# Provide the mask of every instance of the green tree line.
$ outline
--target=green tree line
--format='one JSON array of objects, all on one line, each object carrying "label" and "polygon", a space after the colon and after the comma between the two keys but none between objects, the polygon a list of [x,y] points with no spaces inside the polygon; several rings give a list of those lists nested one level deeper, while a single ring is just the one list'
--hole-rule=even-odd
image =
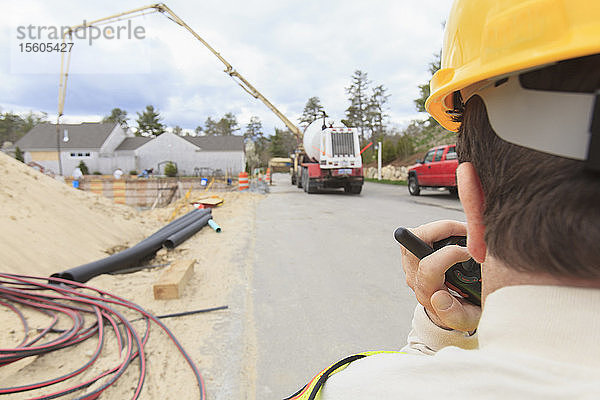
[{"label": "green tree line", "polygon": [[14,143],[26,134],[30,130],[37,125],[43,122],[47,121],[47,113],[35,113],[31,111],[24,115],[21,115],[11,112],[0,113],[0,146],[5,142],[9,142]]}]

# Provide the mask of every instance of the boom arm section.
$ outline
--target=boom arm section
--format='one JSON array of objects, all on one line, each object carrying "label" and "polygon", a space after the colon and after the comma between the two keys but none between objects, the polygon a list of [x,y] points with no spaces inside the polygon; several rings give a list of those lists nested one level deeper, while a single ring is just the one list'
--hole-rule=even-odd
[{"label": "boom arm section", "polygon": [[[72,35],[75,31],[120,20],[127,19],[155,12],[160,12],[174,22],[187,30],[199,41],[215,55],[225,66],[224,72],[228,74],[243,89],[253,97],[261,100],[270,110],[276,114],[297,138],[300,144],[302,141],[302,132],[252,85],[240,74],[236,71],[228,61],[169,8],[164,3],[158,3],[117,14],[86,23],[74,26],[69,29],[63,37],[63,43],[66,39],[66,35]],[[59,87],[58,112],[58,118],[63,115],[68,73],[71,53],[69,52],[65,63],[65,54],[61,52],[61,73]]]}]

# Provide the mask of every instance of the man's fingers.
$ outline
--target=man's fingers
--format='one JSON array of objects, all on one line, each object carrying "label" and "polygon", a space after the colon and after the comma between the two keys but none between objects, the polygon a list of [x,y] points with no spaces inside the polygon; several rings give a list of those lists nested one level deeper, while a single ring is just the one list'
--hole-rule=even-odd
[{"label": "man's fingers", "polygon": [[476,306],[460,302],[459,299],[453,296],[445,290],[441,290],[434,293],[431,297],[430,301],[433,309],[438,318],[445,327],[466,332],[474,331],[477,327],[481,314],[481,308]]},{"label": "man's fingers", "polygon": [[428,309],[430,306],[430,300],[433,294],[439,290],[445,290],[445,272],[453,265],[459,262],[466,261],[471,257],[466,248],[455,245],[450,245],[442,248],[421,260],[416,271],[414,289],[418,301]]},{"label": "man's fingers", "polygon": [[416,278],[416,274],[418,269],[419,259],[405,249],[405,248],[401,246],[402,252],[401,263],[406,277],[406,281],[409,287],[411,287],[414,291],[414,285]]},{"label": "man's fingers", "polygon": [[[442,220],[422,225],[416,228],[411,228],[410,231],[430,245],[434,242],[452,236],[466,235],[466,225],[461,222],[449,220]],[[405,247],[401,246],[402,258],[402,266],[406,275],[406,279],[408,286],[415,290],[416,277],[419,266],[419,259],[410,252]]]},{"label": "man's fingers", "polygon": [[466,224],[464,223],[452,220],[440,220],[423,225],[410,230],[422,240],[427,243],[431,244],[434,242],[453,236],[467,236],[467,231]]}]

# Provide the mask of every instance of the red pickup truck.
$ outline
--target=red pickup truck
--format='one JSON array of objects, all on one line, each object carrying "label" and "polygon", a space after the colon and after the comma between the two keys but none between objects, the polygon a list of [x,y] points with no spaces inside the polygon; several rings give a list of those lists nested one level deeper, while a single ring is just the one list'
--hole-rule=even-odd
[{"label": "red pickup truck", "polygon": [[434,188],[447,187],[452,195],[457,195],[456,172],[455,172],[458,165],[458,161],[456,151],[456,146],[454,145],[445,145],[434,147],[427,152],[423,160],[417,160],[417,164],[410,167],[408,173],[408,189],[410,194],[414,196],[419,196],[421,188],[426,187],[436,187]]}]

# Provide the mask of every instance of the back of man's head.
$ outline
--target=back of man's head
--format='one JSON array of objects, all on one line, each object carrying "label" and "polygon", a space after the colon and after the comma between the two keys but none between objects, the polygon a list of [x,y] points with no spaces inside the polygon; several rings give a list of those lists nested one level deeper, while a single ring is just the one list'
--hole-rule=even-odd
[{"label": "back of man's head", "polygon": [[[484,222],[486,227],[485,239],[489,253],[510,267],[525,271],[547,273],[560,277],[600,278],[600,172],[588,170],[585,161],[552,155],[510,143],[500,138],[490,124],[485,101],[475,93],[464,106],[457,142],[457,151],[461,162],[468,161],[472,162],[479,176],[485,198]],[[580,59],[572,60],[522,74],[518,77],[521,85],[526,84],[537,86],[528,90],[546,90],[559,92],[576,88],[582,93],[593,94],[600,89],[600,54]],[[568,130],[561,133],[568,138],[570,134]],[[518,118],[507,114],[506,118]],[[532,115],[532,120],[540,117]],[[506,101],[519,101],[515,98]]]},{"label": "back of man's head", "polygon": [[431,94],[426,103],[426,110],[445,128],[459,132],[457,147],[460,161],[471,161],[480,179],[484,196],[485,240],[488,252],[511,268],[574,278],[600,278],[600,39],[600,2],[585,0],[559,0],[548,2],[521,0],[456,0],[447,21],[440,68],[430,82]]}]

